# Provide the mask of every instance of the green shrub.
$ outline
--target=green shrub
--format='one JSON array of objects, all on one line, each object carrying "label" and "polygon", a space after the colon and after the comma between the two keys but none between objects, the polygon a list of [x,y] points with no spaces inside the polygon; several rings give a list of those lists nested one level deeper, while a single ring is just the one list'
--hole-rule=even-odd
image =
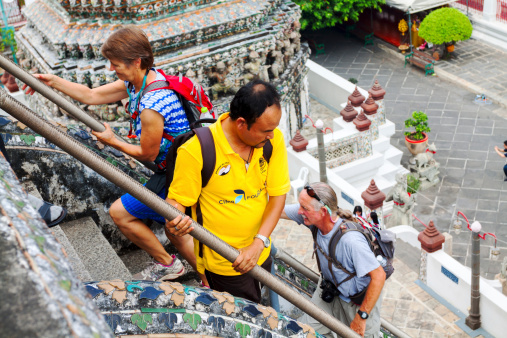
[{"label": "green shrub", "polygon": [[354,78],[350,78],[347,80],[353,84],[357,84],[358,82],[358,80]]},{"label": "green shrub", "polygon": [[407,177],[407,192],[411,194],[415,193],[417,192],[419,188],[421,183],[419,179],[410,174],[408,174]]},{"label": "green shrub", "polygon": [[455,8],[442,8],[434,11],[424,18],[419,28],[419,36],[429,42],[436,44],[453,43],[453,42],[466,40],[470,38],[473,30],[472,25],[468,17]]},{"label": "green shrub", "polygon": [[414,127],[415,131],[407,131],[403,134],[413,140],[420,140],[424,139],[423,133],[430,132],[431,130],[427,123],[428,119],[426,113],[419,111],[420,112],[414,111],[412,114],[412,118],[405,120],[405,128]]},{"label": "green shrub", "polygon": [[307,28],[315,30],[327,27],[332,27],[338,24],[350,21],[357,22],[361,13],[367,8],[371,8],[380,10],[380,5],[385,4],[385,0],[294,0],[300,6],[302,11],[301,26],[303,30]]}]

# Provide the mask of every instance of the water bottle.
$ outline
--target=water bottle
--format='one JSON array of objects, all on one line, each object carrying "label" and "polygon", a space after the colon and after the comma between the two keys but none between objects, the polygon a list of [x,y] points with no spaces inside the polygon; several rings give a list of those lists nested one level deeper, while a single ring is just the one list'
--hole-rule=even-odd
[{"label": "water bottle", "polygon": [[379,254],[376,258],[378,262],[379,262],[382,267],[385,267],[387,264],[387,259],[384,257],[380,255]]},{"label": "water bottle", "polygon": [[[207,107],[202,107],[201,110],[200,119],[213,119],[213,117],[211,113],[209,111]],[[204,127],[206,127],[212,124],[210,123],[203,123],[202,126]]]}]

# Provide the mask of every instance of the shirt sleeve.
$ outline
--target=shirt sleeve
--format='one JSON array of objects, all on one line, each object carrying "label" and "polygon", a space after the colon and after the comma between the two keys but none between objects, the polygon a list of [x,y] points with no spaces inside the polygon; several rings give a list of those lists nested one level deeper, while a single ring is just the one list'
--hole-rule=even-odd
[{"label": "shirt sleeve", "polygon": [[267,191],[269,196],[280,196],[289,192],[290,188],[290,181],[288,168],[287,153],[282,133],[277,127],[274,132],[275,135],[271,141],[273,146],[273,150],[271,158],[269,162],[267,180]]},{"label": "shirt sleeve", "polygon": [[194,205],[197,202],[201,192],[202,184],[201,174],[203,163],[201,153],[201,147],[198,140],[195,136],[179,148],[175,166],[174,177],[169,189],[167,197],[176,201],[186,207]]},{"label": "shirt sleeve", "polygon": [[285,205],[284,210],[285,214],[293,221],[297,222],[299,224],[304,224],[304,221],[302,216],[298,214],[298,211],[300,206],[297,202],[296,204],[291,204]]},{"label": "shirt sleeve", "polygon": [[363,234],[356,231],[352,231],[345,234],[340,240],[343,244],[347,256],[355,270],[357,277],[363,277],[380,266],[380,264],[371,250]]}]

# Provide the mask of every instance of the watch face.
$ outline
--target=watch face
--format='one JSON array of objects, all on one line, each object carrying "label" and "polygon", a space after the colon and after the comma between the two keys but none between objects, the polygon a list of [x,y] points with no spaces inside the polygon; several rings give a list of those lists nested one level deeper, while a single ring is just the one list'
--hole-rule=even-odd
[{"label": "watch face", "polygon": [[367,314],[363,312],[361,315],[362,318],[365,319],[367,318]]}]

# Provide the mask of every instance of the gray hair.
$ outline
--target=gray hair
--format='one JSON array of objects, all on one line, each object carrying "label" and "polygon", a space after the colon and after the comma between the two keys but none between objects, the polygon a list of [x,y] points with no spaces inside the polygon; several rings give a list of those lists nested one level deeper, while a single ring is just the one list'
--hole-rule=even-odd
[{"label": "gray hair", "polygon": [[309,185],[321,199],[322,203],[317,200],[313,197],[311,203],[314,210],[319,210],[323,206],[322,202],[330,208],[332,213],[336,215],[345,220],[353,221],[353,214],[348,210],[344,210],[338,207],[338,200],[337,196],[335,192],[328,184],[320,182],[310,183]]}]

